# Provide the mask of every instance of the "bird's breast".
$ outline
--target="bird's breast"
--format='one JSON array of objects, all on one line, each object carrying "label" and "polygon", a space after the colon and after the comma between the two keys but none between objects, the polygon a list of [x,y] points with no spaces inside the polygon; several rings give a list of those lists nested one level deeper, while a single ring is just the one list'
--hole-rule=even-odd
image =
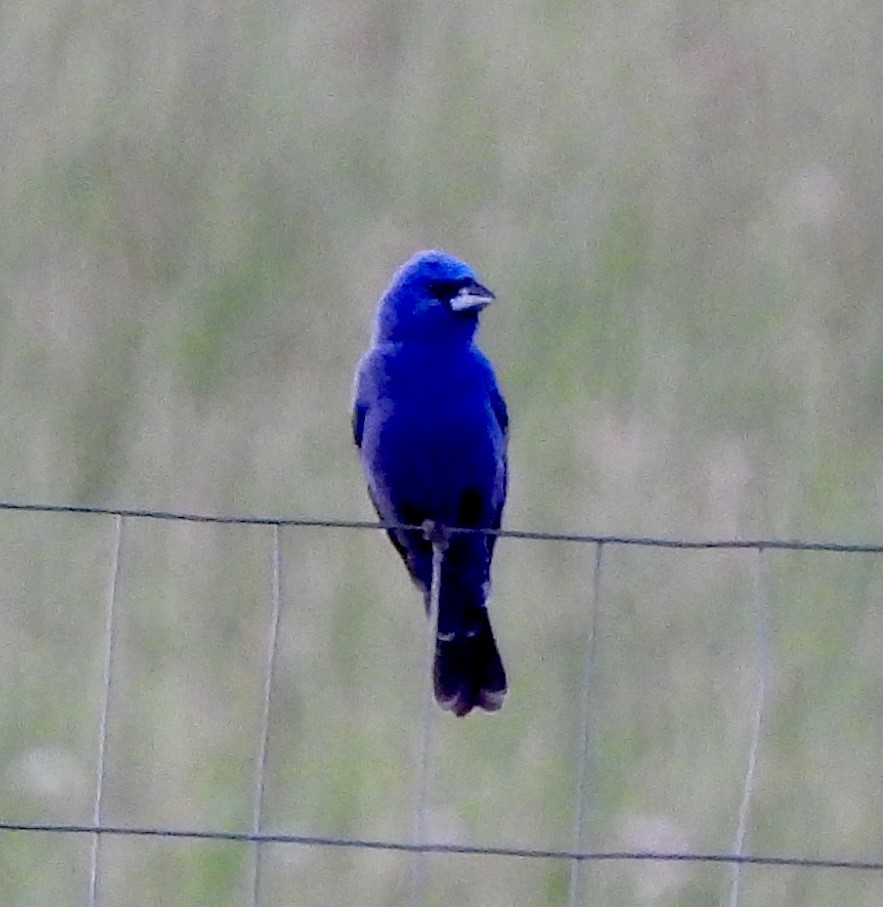
[{"label": "bird's breast", "polygon": [[505,491],[505,440],[491,401],[496,390],[488,361],[472,347],[403,344],[389,346],[379,352],[370,374],[372,383],[367,387],[362,457],[374,500],[382,511],[417,513],[455,525],[465,496],[481,500],[479,519],[490,519],[502,502]]},{"label": "bird's breast", "polygon": [[501,460],[504,455],[502,437],[489,406],[480,401],[449,401],[435,401],[432,406],[400,401],[381,412],[375,424],[365,427],[374,435],[368,447],[373,453],[373,476],[382,494],[398,509],[403,505],[425,511],[430,517],[442,520],[455,518],[464,492],[477,491],[491,509],[497,496]]},{"label": "bird's breast", "polygon": [[415,404],[400,401],[388,407],[378,420],[377,447],[384,457],[400,462],[405,460],[423,464],[426,469],[480,468],[484,459],[491,464],[496,459],[501,439],[490,407],[480,402],[464,404],[455,401]]}]

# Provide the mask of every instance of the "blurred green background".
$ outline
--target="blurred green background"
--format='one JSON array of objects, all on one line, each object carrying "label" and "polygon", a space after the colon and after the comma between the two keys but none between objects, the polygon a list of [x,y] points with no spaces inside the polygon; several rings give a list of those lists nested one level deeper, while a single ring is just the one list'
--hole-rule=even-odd
[{"label": "blurred green background", "polygon": [[[0,499],[351,519],[372,518],[348,429],[351,372],[369,338],[373,304],[396,266],[419,247],[442,247],[467,259],[501,300],[484,317],[483,344],[496,363],[512,414],[510,528],[693,537],[790,537],[877,541],[883,536],[883,179],[883,7],[875,0],[452,3],[344,2],[285,4],[8,0],[0,8],[0,414]],[[754,553],[606,549],[591,701],[592,746],[585,847],[714,852],[732,849],[755,704]],[[243,830],[250,827],[271,585],[271,529],[130,521],[125,525],[104,808],[107,823]],[[289,528],[282,535],[284,605],[269,747],[266,830],[407,840],[413,827],[424,645],[422,609],[390,546],[378,532]],[[770,681],[745,849],[751,853],[879,859],[883,828],[883,567],[875,556],[770,552],[767,558]],[[585,545],[502,540],[495,568],[494,619],[512,690],[498,716],[436,720],[428,831],[435,841],[543,848],[571,846],[594,550]],[[113,519],[0,512],[0,819],[88,823],[93,793]],[[247,904],[251,852],[245,845],[114,837],[102,845],[101,905]],[[265,905],[407,904],[408,856],[374,851],[268,846],[263,855]],[[544,905],[566,902],[569,866],[553,861],[447,856],[428,859],[427,904]],[[0,904],[21,907],[86,903],[89,838],[0,832]],[[586,904],[708,906],[726,901],[728,866],[602,863],[582,868]],[[883,903],[881,874],[756,867],[743,871],[742,904],[802,907]]]}]

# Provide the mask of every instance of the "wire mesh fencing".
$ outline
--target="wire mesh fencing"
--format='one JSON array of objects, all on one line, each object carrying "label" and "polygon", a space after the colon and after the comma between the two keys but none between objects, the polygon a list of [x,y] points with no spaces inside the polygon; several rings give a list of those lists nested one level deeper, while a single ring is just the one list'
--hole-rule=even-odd
[{"label": "wire mesh fencing", "polygon": [[[827,841],[844,843],[836,852],[820,852],[817,847],[791,852],[762,847],[764,820],[757,818],[758,780],[764,766],[764,742],[772,723],[780,726],[779,703],[773,703],[777,672],[777,598],[770,586],[770,558],[780,553],[817,557],[869,556],[872,572],[883,545],[815,541],[682,539],[500,530],[499,536],[526,544],[574,545],[591,552],[581,586],[579,639],[569,641],[578,653],[577,685],[566,691],[564,723],[575,746],[575,759],[561,773],[561,811],[567,811],[569,831],[555,831],[550,842],[542,841],[542,821],[533,829],[499,827],[497,843],[486,843],[459,820],[444,832],[444,809],[432,792],[440,770],[439,727],[463,726],[438,712],[432,698],[432,660],[443,550],[434,546],[432,605],[422,660],[423,685],[409,725],[414,737],[401,751],[411,753],[411,764],[386,767],[385,781],[401,779],[397,795],[411,816],[409,834],[359,834],[359,823],[344,815],[337,824],[356,829],[331,835],[311,828],[279,829],[286,820],[267,816],[276,806],[280,781],[269,777],[277,770],[302,792],[311,781],[298,773],[298,767],[272,759],[286,746],[276,732],[288,697],[281,674],[287,645],[281,627],[288,612],[297,609],[297,597],[286,588],[285,533],[294,530],[376,530],[390,527],[375,522],[242,516],[226,517],[152,510],[3,503],[0,508],[10,520],[23,513],[58,518],[99,520],[109,540],[103,560],[103,617],[101,622],[100,677],[97,687],[97,727],[91,733],[94,772],[88,784],[88,821],[19,817],[24,809],[11,794],[0,818],[0,854],[5,842],[57,837],[88,841],[88,852],[79,852],[78,881],[83,881],[83,891],[70,893],[70,902],[95,906],[118,902],[121,876],[111,841],[228,844],[239,849],[229,872],[238,882],[229,902],[254,905],[284,903],[335,903],[334,896],[319,890],[289,894],[294,900],[280,900],[279,885],[269,881],[279,848],[284,848],[285,878],[297,880],[302,855],[325,850],[361,854],[356,874],[375,872],[370,858],[384,854],[404,858],[378,871],[387,875],[376,902],[418,904],[448,902],[430,860],[457,857],[481,862],[482,867],[527,863],[556,867],[556,872],[520,903],[546,902],[574,905],[597,902],[597,885],[590,868],[613,864],[623,867],[688,865],[726,868],[727,879],[665,882],[665,875],[623,894],[622,903],[727,903],[730,907],[761,902],[755,873],[789,869],[804,873],[808,881],[790,885],[794,903],[825,903],[805,893],[828,890],[816,882],[819,871],[846,873],[856,886],[871,887],[867,902],[873,904],[883,890],[883,859],[873,852],[849,853],[855,840],[871,840],[880,820],[883,773],[876,762],[867,763],[857,799],[871,817],[866,823],[852,816],[853,827],[834,828]],[[250,779],[236,778],[247,802],[246,823],[203,826],[192,822],[119,822],[125,788],[137,771],[138,757],[124,777],[110,776],[108,765],[114,751],[113,723],[127,720],[126,691],[132,690],[131,646],[121,655],[121,634],[128,634],[123,578],[137,546],[131,527],[150,522],[208,527],[261,527],[256,549],[262,549],[270,566],[253,596],[265,604],[261,612],[244,618],[256,634],[254,669],[260,673],[258,698],[249,707],[251,755],[240,754],[237,764]],[[609,581],[615,578],[610,553],[626,549],[671,554],[734,553],[750,558],[751,589],[744,602],[750,643],[738,657],[742,685],[730,695],[725,689],[715,702],[734,703],[746,716],[743,750],[729,755],[737,771],[737,794],[731,808],[717,811],[730,814],[728,847],[689,847],[694,839],[671,834],[619,836],[620,846],[606,846],[600,834],[623,803],[611,803],[610,764],[617,758],[604,702],[613,671],[604,648],[617,636],[610,630],[616,611]],[[844,678],[830,695],[872,752],[883,737],[880,714],[852,714],[853,703],[848,698],[856,683],[866,685],[864,702],[879,701],[883,683],[870,658],[859,680]],[[696,739],[652,742],[657,754],[644,762],[681,758],[690,774],[689,747],[704,745],[698,733]],[[499,869],[500,880],[474,900],[460,893],[460,903],[487,903],[494,890],[505,898],[507,869]],[[519,721],[502,735],[511,747],[530,734],[530,722]],[[763,793],[773,801],[783,802],[782,781],[793,770],[785,767]],[[878,611],[876,578],[864,573],[866,597]],[[873,637],[880,625],[876,617],[866,626],[871,649],[883,641]],[[518,684],[504,710],[512,713],[526,707],[519,704],[518,693]],[[182,892],[180,903],[202,903],[192,888],[190,894]],[[507,796],[517,801],[522,792],[515,781]],[[42,731],[47,740],[60,731],[49,723]],[[7,771],[7,788],[12,790],[17,773]],[[177,648],[171,655],[179,662],[189,656]],[[323,676],[311,674],[311,685],[322,686]],[[16,744],[10,735],[4,748],[13,754]],[[29,881],[21,878],[17,891],[28,891]],[[811,830],[797,826],[794,841]],[[800,767],[804,759],[798,751],[791,764]],[[694,816],[701,816],[706,805],[693,806]],[[670,646],[664,636],[658,637],[659,648]],[[157,712],[169,709],[168,701],[159,702]],[[341,761],[359,758],[347,750]],[[497,783],[505,784],[505,762]],[[628,684],[628,677],[617,677],[616,684]],[[154,668],[144,670],[149,684]],[[397,652],[389,651],[385,657],[394,660]],[[794,822],[808,818],[795,813]],[[327,752],[329,765],[337,757]],[[499,720],[495,715],[483,728]],[[190,767],[198,776],[200,765]]]}]

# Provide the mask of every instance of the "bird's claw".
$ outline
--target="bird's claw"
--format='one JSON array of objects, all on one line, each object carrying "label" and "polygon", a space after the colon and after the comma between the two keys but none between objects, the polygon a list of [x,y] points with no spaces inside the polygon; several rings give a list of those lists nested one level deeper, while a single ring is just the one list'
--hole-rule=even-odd
[{"label": "bird's claw", "polygon": [[425,539],[434,545],[440,546],[443,551],[447,548],[451,534],[447,528],[442,524],[428,518],[420,525]]}]

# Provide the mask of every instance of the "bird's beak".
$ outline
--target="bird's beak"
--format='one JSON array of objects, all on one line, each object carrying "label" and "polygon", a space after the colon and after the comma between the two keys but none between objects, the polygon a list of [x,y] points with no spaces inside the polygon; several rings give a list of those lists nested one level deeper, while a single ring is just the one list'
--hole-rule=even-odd
[{"label": "bird's beak", "polygon": [[464,285],[450,301],[450,307],[454,312],[479,311],[495,299],[494,293],[476,281],[472,281],[468,284]]}]

